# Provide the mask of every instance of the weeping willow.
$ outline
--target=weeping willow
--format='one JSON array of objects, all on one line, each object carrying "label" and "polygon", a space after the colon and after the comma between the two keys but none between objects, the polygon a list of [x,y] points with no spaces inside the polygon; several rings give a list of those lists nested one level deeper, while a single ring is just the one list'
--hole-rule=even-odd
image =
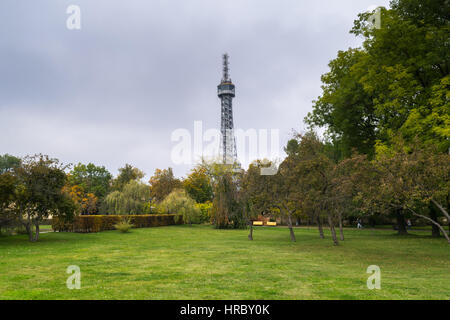
[{"label": "weeping willow", "polygon": [[171,193],[162,201],[161,206],[162,210],[166,213],[171,214],[177,214],[177,217],[182,216],[184,223],[189,224],[201,223],[201,210],[196,206],[196,202],[186,194],[185,190],[180,190],[176,189]]},{"label": "weeping willow", "polygon": [[126,215],[130,214],[134,215],[147,213],[145,209],[151,200],[150,195],[150,190],[149,186],[140,182],[136,181],[132,181],[125,185],[122,191],[115,191],[111,193],[107,196],[105,200],[107,209],[109,214],[115,214]]}]

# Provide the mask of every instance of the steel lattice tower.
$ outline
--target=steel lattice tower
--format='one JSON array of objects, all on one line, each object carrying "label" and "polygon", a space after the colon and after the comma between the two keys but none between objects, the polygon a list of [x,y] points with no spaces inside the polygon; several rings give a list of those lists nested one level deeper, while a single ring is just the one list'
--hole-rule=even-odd
[{"label": "steel lattice tower", "polygon": [[234,133],[233,117],[232,100],[235,96],[235,86],[232,82],[229,76],[229,67],[228,54],[223,54],[223,77],[220,84],[218,86],[218,96],[221,100],[221,120],[222,148],[223,164],[237,164],[237,156],[236,143]]}]

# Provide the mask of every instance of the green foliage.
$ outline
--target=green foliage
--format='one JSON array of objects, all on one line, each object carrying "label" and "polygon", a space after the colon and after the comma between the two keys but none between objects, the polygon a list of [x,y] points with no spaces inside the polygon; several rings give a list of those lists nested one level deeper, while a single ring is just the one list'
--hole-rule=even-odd
[{"label": "green foliage", "polygon": [[[15,174],[18,181],[18,185],[16,189],[14,202],[15,206],[14,212],[16,217],[25,227],[28,230],[30,241],[37,241],[39,236],[38,228],[41,221],[49,216],[69,218],[73,216],[76,209],[75,205],[69,195],[63,191],[63,187],[66,185],[67,179],[65,172],[66,166],[61,165],[57,159],[52,159],[47,156],[41,155],[37,155],[24,158],[21,166],[15,169]],[[37,233],[33,236],[32,225],[36,227]]]},{"label": "green foliage", "polygon": [[168,214],[176,214],[180,216],[186,224],[197,224],[202,222],[202,218],[201,211],[196,205],[195,201],[188,196],[184,190],[177,189],[168,195],[162,202],[159,206]]},{"label": "green foliage", "polygon": [[142,179],[145,175],[145,173],[129,164],[126,164],[125,167],[119,169],[119,174],[116,179],[113,180],[113,190],[118,191],[122,191],[123,189],[129,182],[134,181],[138,181]]},{"label": "green foliage", "polygon": [[211,201],[208,201],[204,203],[197,203],[196,206],[200,211],[200,223],[207,223],[211,222],[212,216],[213,205]]},{"label": "green foliage", "polygon": [[143,214],[151,212],[150,191],[149,186],[141,182],[132,180],[122,188],[122,191],[114,191],[107,196],[105,200],[107,212],[111,214],[119,214],[123,215],[134,214]]},{"label": "green foliage", "polygon": [[297,140],[295,139],[290,139],[287,144],[287,145],[284,149],[284,150],[288,156],[295,155],[299,152],[298,151],[299,145]]},{"label": "green foliage", "polygon": [[0,174],[13,171],[13,169],[19,167],[21,163],[21,161],[19,158],[12,156],[8,154],[3,154],[5,155],[0,155]]},{"label": "green foliage", "polygon": [[374,114],[374,108],[372,95],[366,91],[360,81],[365,74],[364,68],[360,67],[356,67],[358,63],[363,65],[367,59],[367,53],[358,49],[350,49],[347,51],[339,51],[336,59],[330,62],[330,72],[322,76],[323,88],[323,94],[314,103],[313,112],[309,113],[305,121],[312,126],[327,126],[327,133],[336,146],[338,146],[344,157],[349,156],[354,148],[362,153],[372,155],[374,151],[373,148],[376,137],[375,127],[377,119]]},{"label": "green foliage", "polygon": [[3,228],[8,228],[13,226],[15,220],[14,213],[12,207],[14,203],[17,180],[15,176],[11,172],[7,172],[0,175],[0,233]]},{"label": "green foliage", "polygon": [[236,229],[246,228],[248,222],[244,214],[242,203],[239,199],[238,190],[238,185],[236,179],[231,170],[225,171],[220,175],[215,178],[213,207],[212,212],[213,222],[216,228],[221,229],[231,228]]},{"label": "green foliage", "polygon": [[17,178],[11,173],[7,172],[6,173],[0,174],[0,214],[4,211],[2,210],[7,208],[13,203],[14,199],[17,182]]},{"label": "green foliage", "polygon": [[198,167],[193,169],[186,179],[183,182],[184,188],[191,198],[192,198],[198,203],[204,203],[208,201],[212,201],[213,197],[213,192],[211,180],[207,172],[206,168],[202,167]]},{"label": "green foliage", "polygon": [[86,165],[79,163],[71,170],[68,176],[69,183],[72,187],[76,185],[81,186],[86,194],[90,193],[94,194],[97,198],[102,199],[106,196],[109,191],[112,177],[111,173],[103,166],[95,166],[94,164],[90,163]]},{"label": "green foliage", "polygon": [[327,131],[335,146],[342,149],[344,157],[349,157],[354,147],[358,152],[373,156],[375,143],[389,147],[393,142],[392,138],[400,134],[411,144],[419,136],[421,143],[438,145],[441,152],[446,152],[450,146],[449,120],[450,110],[449,97],[450,23],[449,19],[450,3],[445,0],[426,1],[422,0],[396,0],[391,3],[392,9],[381,9],[381,28],[371,28],[367,19],[372,13],[360,14],[351,32],[365,39],[363,49],[350,49],[344,52],[339,52],[337,58],[330,62],[330,72],[322,76],[323,94],[315,101],[313,111],[305,120],[312,126],[327,127]]}]

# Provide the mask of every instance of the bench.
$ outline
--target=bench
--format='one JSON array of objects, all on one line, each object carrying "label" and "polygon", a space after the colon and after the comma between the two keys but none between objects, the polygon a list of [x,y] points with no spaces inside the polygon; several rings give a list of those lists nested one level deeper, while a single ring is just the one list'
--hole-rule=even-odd
[{"label": "bench", "polygon": [[278,224],[275,222],[265,222],[265,223],[262,221],[253,221],[253,226],[275,226]]}]

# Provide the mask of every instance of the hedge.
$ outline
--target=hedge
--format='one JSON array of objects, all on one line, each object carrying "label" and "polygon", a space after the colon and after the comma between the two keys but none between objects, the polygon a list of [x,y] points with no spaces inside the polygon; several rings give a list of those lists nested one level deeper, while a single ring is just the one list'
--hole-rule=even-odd
[{"label": "hedge", "polygon": [[52,229],[55,231],[64,232],[62,231],[83,233],[98,232],[108,230],[115,230],[114,225],[119,222],[124,218],[129,218],[135,229],[136,228],[140,228],[164,226],[170,225],[181,224],[183,223],[181,216],[173,214],[161,215],[83,215],[75,217],[72,222],[67,222],[54,217],[52,223]]}]

